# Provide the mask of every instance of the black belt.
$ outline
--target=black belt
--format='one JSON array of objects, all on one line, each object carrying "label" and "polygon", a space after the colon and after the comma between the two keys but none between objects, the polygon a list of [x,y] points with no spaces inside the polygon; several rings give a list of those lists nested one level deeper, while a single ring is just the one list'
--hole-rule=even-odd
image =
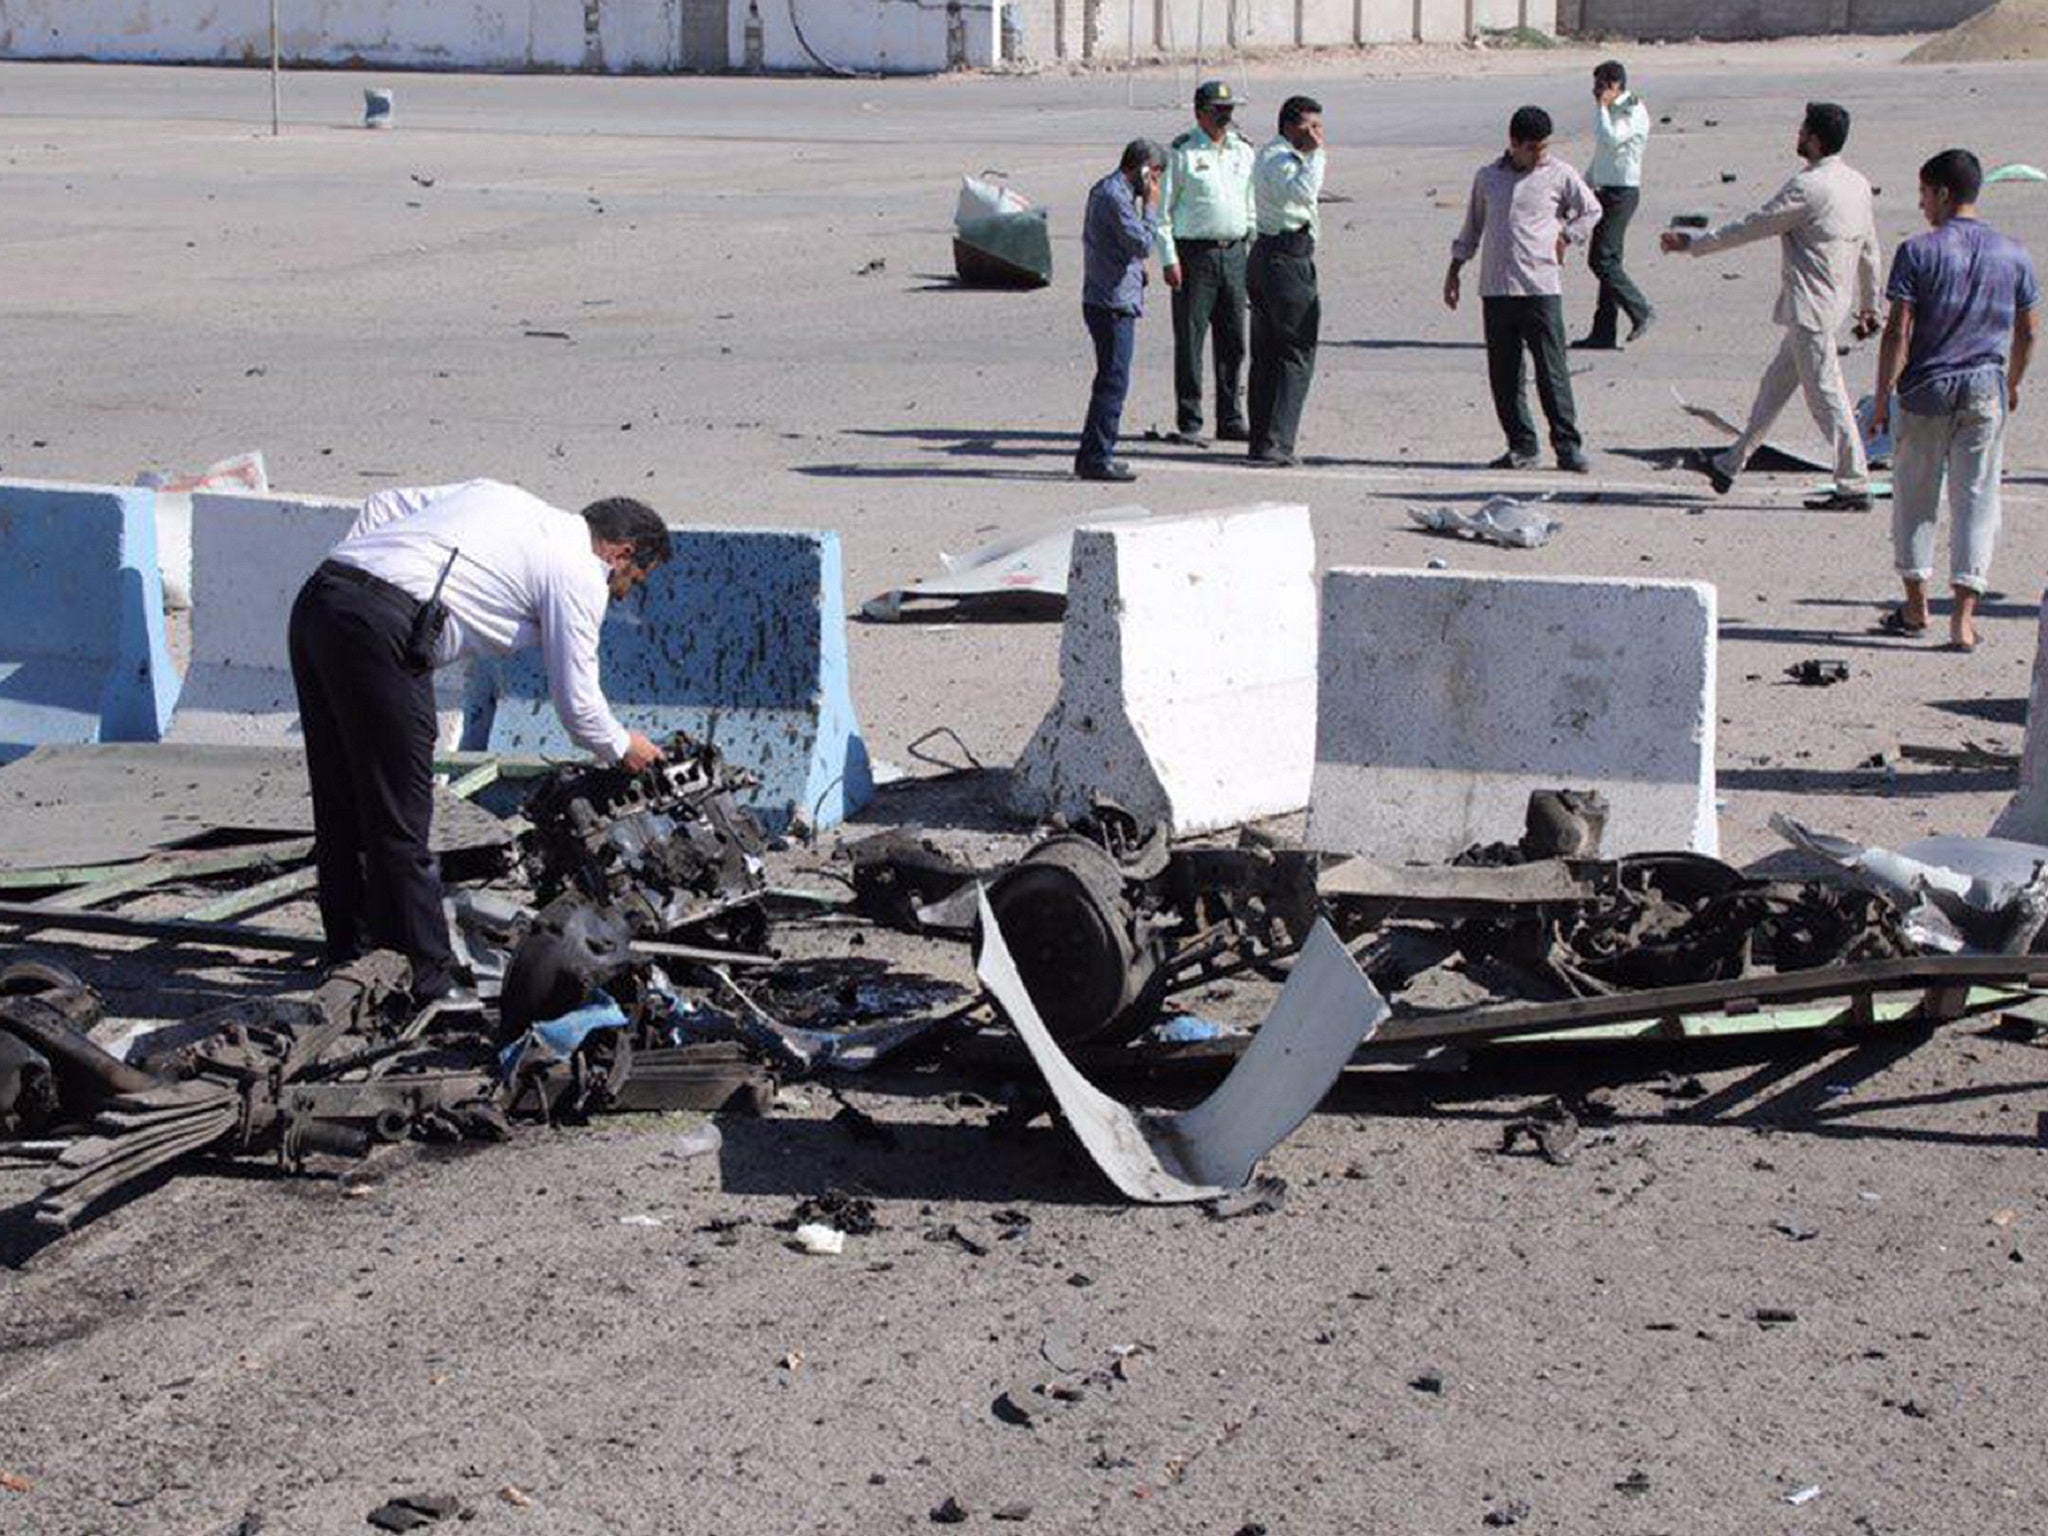
[{"label": "black belt", "polygon": [[1260,234],[1257,239],[1259,244],[1288,255],[1304,256],[1314,254],[1315,238],[1309,227],[1305,225],[1295,229],[1275,234]]},{"label": "black belt", "polygon": [[399,606],[408,620],[416,616],[422,601],[397,585],[360,568],[340,561],[328,559],[317,568],[316,575],[343,580],[362,587],[380,597]]},{"label": "black belt", "polygon": [[1181,238],[1175,241],[1177,249],[1204,250],[1234,247],[1244,243],[1248,237],[1239,237],[1231,239]]}]

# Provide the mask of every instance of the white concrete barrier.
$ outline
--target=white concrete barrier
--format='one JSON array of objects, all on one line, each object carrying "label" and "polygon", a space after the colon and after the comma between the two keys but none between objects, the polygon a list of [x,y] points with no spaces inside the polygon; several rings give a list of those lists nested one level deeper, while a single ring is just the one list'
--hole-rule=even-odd
[{"label": "white concrete barrier", "polygon": [[1081,529],[1074,536],[1057,699],[1016,766],[1012,793],[1026,814],[1078,816],[1101,796],[1183,835],[1300,809],[1307,801],[1313,758],[1316,683],[1314,539],[1306,506],[1269,504]]},{"label": "white concrete barrier", "polygon": [[2017,791],[1993,822],[1989,835],[2023,842],[2048,843],[2048,592],[2044,596],[2037,631],[2037,643],[2027,708],[2024,740]]},{"label": "white concrete barrier", "polygon": [[[192,497],[193,596],[191,661],[166,740],[193,743],[286,744],[300,740],[297,698],[290,668],[287,632],[291,608],[304,581],[346,533],[361,509],[360,502],[292,495],[201,492]],[[467,667],[442,668],[435,676],[441,748],[460,746]]]},{"label": "white concrete barrier", "polygon": [[1718,849],[1714,788],[1716,596],[1704,583],[1509,576],[1384,569],[1336,569],[1326,575],[1322,593],[1320,701],[1308,836],[1311,847],[1388,861],[1439,862],[1478,842],[1515,840],[1531,790],[1558,787],[1599,790],[1610,802],[1604,853]]}]

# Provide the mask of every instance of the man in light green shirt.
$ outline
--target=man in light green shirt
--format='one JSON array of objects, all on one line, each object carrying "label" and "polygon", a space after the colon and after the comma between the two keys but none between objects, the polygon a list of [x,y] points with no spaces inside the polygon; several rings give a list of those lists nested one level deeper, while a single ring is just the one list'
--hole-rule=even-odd
[{"label": "man in light green shirt", "polygon": [[1256,237],[1248,264],[1247,281],[1251,309],[1250,428],[1249,456],[1253,463],[1282,467],[1294,465],[1296,434],[1314,369],[1320,322],[1320,304],[1314,256],[1319,224],[1318,202],[1325,170],[1321,105],[1307,96],[1293,96],[1279,109],[1279,135],[1259,152],[1253,175]]},{"label": "man in light green shirt", "polygon": [[1160,221],[1156,244],[1164,280],[1171,291],[1175,348],[1176,440],[1200,446],[1203,421],[1201,370],[1205,338],[1213,329],[1217,439],[1246,442],[1248,435],[1239,402],[1239,381],[1245,349],[1247,252],[1254,218],[1252,180],[1256,151],[1231,122],[1237,101],[1228,82],[1211,81],[1200,84],[1194,98],[1196,126],[1172,140],[1161,184]]}]

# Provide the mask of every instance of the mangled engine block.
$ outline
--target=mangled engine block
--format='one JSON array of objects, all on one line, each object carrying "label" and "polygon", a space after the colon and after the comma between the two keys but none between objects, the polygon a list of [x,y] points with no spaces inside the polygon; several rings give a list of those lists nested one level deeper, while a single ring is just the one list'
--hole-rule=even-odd
[{"label": "mangled engine block", "polygon": [[1317,909],[1315,856],[1248,840],[1238,846],[1170,846],[1162,833],[1144,833],[1123,813],[1099,806],[1096,815],[1073,832],[1043,840],[992,881],[988,897],[1027,992],[1047,1027],[1063,1045],[1130,1040],[1156,1021],[1162,1001],[1174,992],[1230,973],[1262,967],[1297,950],[1313,926]]},{"label": "mangled engine block", "polygon": [[519,944],[507,971],[500,1003],[500,1038],[515,1038],[535,1022],[561,1016],[631,964],[634,942],[686,934],[705,942],[757,951],[768,939],[764,909],[766,834],[737,798],[759,780],[727,765],[714,747],[679,733],[666,744],[666,759],[636,774],[619,767],[564,766],[545,778],[524,807],[531,829],[521,840],[521,858],[542,909]]}]

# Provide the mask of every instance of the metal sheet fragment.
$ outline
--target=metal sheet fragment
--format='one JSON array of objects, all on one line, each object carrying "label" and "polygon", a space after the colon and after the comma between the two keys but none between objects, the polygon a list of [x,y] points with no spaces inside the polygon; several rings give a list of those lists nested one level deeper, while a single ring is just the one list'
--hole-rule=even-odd
[{"label": "metal sheet fragment", "polygon": [[1191,1203],[1214,1198],[1245,1186],[1260,1160],[1306,1119],[1334,1083],[1355,1049],[1374,1035],[1390,1010],[1325,922],[1318,922],[1301,951],[1281,996],[1229,1076],[1206,1100],[1188,1111],[1170,1114],[1132,1110],[1094,1088],[1062,1053],[1031,1002],[984,893],[981,900],[982,946],[977,970],[986,988],[1018,1031],[1082,1144],[1117,1188],[1132,1200],[1148,1203]]}]

